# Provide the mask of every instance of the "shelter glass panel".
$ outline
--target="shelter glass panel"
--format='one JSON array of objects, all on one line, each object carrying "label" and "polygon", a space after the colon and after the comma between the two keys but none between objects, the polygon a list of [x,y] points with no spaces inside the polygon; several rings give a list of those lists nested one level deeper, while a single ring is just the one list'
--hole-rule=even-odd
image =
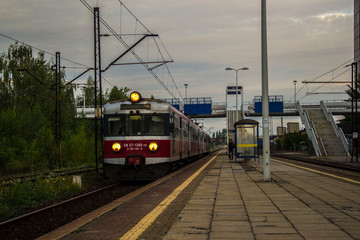
[{"label": "shelter glass panel", "polygon": [[236,132],[237,138],[237,152],[240,157],[252,156],[256,156],[257,154],[257,126],[252,124],[244,124],[242,125],[238,125],[236,129],[237,133]]}]

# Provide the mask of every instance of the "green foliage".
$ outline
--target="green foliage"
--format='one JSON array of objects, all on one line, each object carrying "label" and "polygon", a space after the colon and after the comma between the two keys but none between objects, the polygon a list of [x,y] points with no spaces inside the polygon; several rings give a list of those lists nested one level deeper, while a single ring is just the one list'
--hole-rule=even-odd
[{"label": "green foliage", "polygon": [[[77,106],[82,107],[84,104],[84,96],[85,98],[85,106],[87,107],[94,106],[95,104],[94,91],[95,93],[94,82],[94,81],[90,76],[87,80],[86,87],[81,88],[81,95],[78,96],[76,100],[77,104]],[[102,100],[103,104],[107,103],[108,102],[120,100],[129,98],[129,93],[130,89],[126,87],[121,87],[120,89],[116,86],[114,86],[110,91],[109,93],[107,88],[105,95],[104,93]],[[97,93],[98,98],[97,100],[99,103],[100,99],[100,92],[98,88]]]},{"label": "green foliage", "polygon": [[111,90],[108,97],[107,101],[109,102],[118,100],[127,99],[129,98],[129,93],[130,89],[126,87],[118,89],[115,85]]},{"label": "green foliage", "polygon": [[[61,145],[54,135],[55,129],[55,92],[53,86],[55,82],[55,72],[50,68],[54,63],[46,61],[42,52],[35,56],[30,47],[16,42],[10,46],[7,53],[0,54],[0,175],[18,174],[51,170],[61,167],[94,166],[94,122],[88,119],[76,118],[76,101],[82,106],[84,95],[86,99],[86,105],[94,106],[94,81],[90,76],[86,88],[82,89],[83,94],[74,101],[73,86],[65,84],[62,72],[61,87]],[[104,94],[103,103],[110,100],[127,98],[130,89],[125,87],[121,88],[114,87],[109,94]],[[99,147],[103,143],[99,142]]]},{"label": "green foliage", "polygon": [[26,181],[22,183],[18,181],[14,183],[10,186],[9,185],[5,185],[0,188],[0,219],[11,216],[21,209],[26,208],[30,208],[42,204],[48,200],[70,196],[81,191],[80,187],[72,183],[72,177],[53,177],[51,176],[47,178],[39,178],[34,182],[30,181]]},{"label": "green foliage", "polygon": [[69,131],[66,132],[66,137],[62,145],[62,158],[64,159],[63,166],[74,167],[79,167],[84,165],[89,166],[94,166],[94,137],[89,137],[85,130],[85,124],[83,124],[78,126],[75,132]]},{"label": "green foliage", "polygon": [[281,141],[278,137],[275,141],[276,150],[278,151],[282,150]]},{"label": "green foliage", "polygon": [[293,151],[297,151],[302,150],[303,146],[307,146],[308,141],[307,134],[295,133],[284,134],[281,144],[281,148],[282,150]]},{"label": "green foliage", "polygon": [[36,137],[32,142],[30,146],[29,153],[29,159],[31,163],[31,167],[33,171],[39,171],[48,169],[51,170],[55,169],[56,165],[56,159],[58,155],[58,150],[54,140],[53,130],[46,128],[40,128],[36,133]]},{"label": "green foliage", "polygon": [[223,131],[218,131],[214,133],[213,133],[212,137],[214,140],[214,144],[215,146],[226,145],[227,143],[226,144],[227,138],[226,129],[221,130]]}]

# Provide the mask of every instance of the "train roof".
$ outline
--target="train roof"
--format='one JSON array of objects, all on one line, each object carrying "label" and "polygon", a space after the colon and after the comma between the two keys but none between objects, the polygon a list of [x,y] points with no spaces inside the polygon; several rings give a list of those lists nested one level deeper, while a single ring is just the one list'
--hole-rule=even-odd
[{"label": "train roof", "polygon": [[[125,110],[131,110],[148,109],[152,111],[169,111],[170,105],[170,104],[162,100],[156,99],[142,98],[139,102],[135,104],[128,99],[109,102],[104,105],[104,113],[107,114],[114,114],[119,113]],[[127,105],[128,107],[122,107],[123,105]]]},{"label": "train roof", "polygon": [[[104,105],[104,114],[118,114],[122,112],[138,110],[143,109],[141,110],[146,110],[154,112],[169,112],[170,110],[176,113],[184,119],[194,124],[194,126],[207,135],[208,135],[206,132],[191,119],[189,118],[170,104],[170,103],[163,100],[151,98],[141,98],[141,99],[138,103],[134,103],[129,99],[120,100],[109,102]],[[125,105],[127,105],[127,107],[121,107]]]}]

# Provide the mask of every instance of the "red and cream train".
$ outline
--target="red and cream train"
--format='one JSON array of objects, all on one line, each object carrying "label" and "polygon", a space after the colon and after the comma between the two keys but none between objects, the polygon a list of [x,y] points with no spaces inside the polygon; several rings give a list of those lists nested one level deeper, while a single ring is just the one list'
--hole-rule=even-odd
[{"label": "red and cream train", "polygon": [[173,165],[179,162],[200,157],[208,153],[210,144],[210,138],[206,132],[191,120],[175,108],[165,101],[154,99],[148,99],[142,98],[138,92],[133,92],[128,100],[123,100],[107,103],[104,107],[104,171],[106,176],[118,180],[152,180],[165,175],[171,170]]}]

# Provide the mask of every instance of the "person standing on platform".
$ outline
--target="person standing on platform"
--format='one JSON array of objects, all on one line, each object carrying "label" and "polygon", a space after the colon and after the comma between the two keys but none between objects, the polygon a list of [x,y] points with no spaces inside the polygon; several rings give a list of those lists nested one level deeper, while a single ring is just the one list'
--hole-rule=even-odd
[{"label": "person standing on platform", "polygon": [[233,160],[233,151],[235,147],[235,145],[232,139],[229,139],[228,150],[229,157],[229,161],[232,162]]}]

